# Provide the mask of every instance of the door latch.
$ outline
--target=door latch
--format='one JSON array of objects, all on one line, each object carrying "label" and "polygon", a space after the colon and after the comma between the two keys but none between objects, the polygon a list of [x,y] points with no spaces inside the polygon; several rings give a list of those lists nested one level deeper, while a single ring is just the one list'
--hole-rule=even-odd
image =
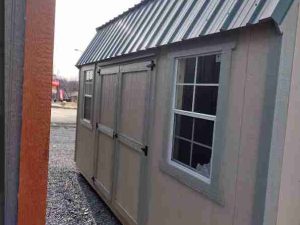
[{"label": "door latch", "polygon": [[144,147],[140,149],[143,151],[145,156],[148,156],[148,146],[144,146]]}]

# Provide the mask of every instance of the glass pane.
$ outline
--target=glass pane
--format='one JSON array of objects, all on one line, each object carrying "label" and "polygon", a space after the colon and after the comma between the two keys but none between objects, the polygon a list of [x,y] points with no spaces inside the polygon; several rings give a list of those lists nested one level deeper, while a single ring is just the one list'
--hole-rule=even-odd
[{"label": "glass pane", "polygon": [[197,83],[211,83],[211,84],[215,83],[219,83],[220,65],[219,56],[213,55],[209,56],[198,57],[197,79]]},{"label": "glass pane", "polygon": [[85,83],[85,95],[93,95],[93,83],[89,82],[87,83]]},{"label": "glass pane", "polygon": [[200,119],[195,119],[194,137],[194,141],[199,143],[205,145],[212,147],[213,137],[214,126],[214,122],[212,121]]},{"label": "glass pane", "polygon": [[86,97],[85,95],[84,100],[84,119],[89,120],[90,122],[91,118],[91,112],[92,98],[90,97]]},{"label": "glass pane", "polygon": [[217,103],[218,91],[218,87],[214,87],[198,86],[196,89],[195,100],[194,111],[199,113],[212,115],[216,115]]},{"label": "glass pane", "polygon": [[179,115],[175,115],[175,135],[178,136],[191,140],[192,138],[193,120],[193,118],[187,116]]},{"label": "glass pane", "polygon": [[193,94],[194,86],[177,85],[176,96],[176,108],[182,110],[188,111],[192,111]]},{"label": "glass pane", "polygon": [[180,59],[178,62],[178,72],[177,83],[194,83],[195,74],[196,62],[196,58],[188,58],[186,59]]},{"label": "glass pane", "polygon": [[192,160],[192,167],[196,170],[202,175],[208,178],[210,177],[210,166],[212,153],[211,149],[206,148],[195,144],[193,145]]},{"label": "glass pane", "polygon": [[85,74],[85,81],[92,81],[93,79],[93,71],[92,70],[90,71],[86,71]]},{"label": "glass pane", "polygon": [[173,151],[173,159],[178,161],[184,164],[189,166],[190,165],[191,147],[191,143],[180,139],[175,138],[174,142]]}]

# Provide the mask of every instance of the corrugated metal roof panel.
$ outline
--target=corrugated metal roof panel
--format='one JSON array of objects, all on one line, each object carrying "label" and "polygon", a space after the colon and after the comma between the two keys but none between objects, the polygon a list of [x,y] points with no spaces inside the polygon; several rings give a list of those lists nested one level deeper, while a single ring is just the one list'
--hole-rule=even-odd
[{"label": "corrugated metal roof panel", "polygon": [[224,31],[243,27],[249,24],[256,24],[263,20],[272,19],[277,23],[281,22],[293,0],[143,0],[142,2],[97,29],[97,33],[81,57],[77,64],[78,66],[101,61],[107,59],[164,45]]}]

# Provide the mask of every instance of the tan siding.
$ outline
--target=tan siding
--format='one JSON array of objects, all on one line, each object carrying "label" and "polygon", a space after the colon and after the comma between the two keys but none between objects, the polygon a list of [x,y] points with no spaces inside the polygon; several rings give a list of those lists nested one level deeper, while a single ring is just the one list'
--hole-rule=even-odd
[{"label": "tan siding", "polygon": [[239,93],[244,95],[243,111],[243,115],[241,131],[240,149],[237,176],[238,176],[236,190],[236,207],[234,225],[248,225],[252,224],[253,210],[255,197],[256,171],[259,154],[260,148],[259,143],[262,135],[261,130],[263,115],[263,111],[265,96],[266,77],[268,70],[268,60],[270,33],[268,29],[262,30],[254,29],[249,32],[249,46],[247,58],[246,73],[246,81],[244,93]]},{"label": "tan siding", "polygon": [[88,176],[85,178],[90,179],[94,175],[93,172],[94,167],[93,167],[94,147],[94,136],[92,131],[84,126],[79,124],[78,127],[78,137],[80,137],[80,141],[77,140],[77,141],[76,164],[83,173],[83,175]]},{"label": "tan siding", "polygon": [[221,176],[223,186],[226,190],[224,195],[226,207],[214,207],[213,214],[218,216],[212,216],[212,224],[233,224],[235,209],[236,189],[237,177],[238,161],[240,149],[240,141],[244,100],[244,94],[246,75],[247,58],[250,39],[249,35],[250,31],[247,32],[242,33],[238,40],[237,47],[232,56],[232,64],[230,82],[230,88],[229,103],[230,112],[228,115],[228,121],[231,121],[231,125],[228,126],[228,133],[226,137],[226,146],[231,146],[231,148],[226,148],[223,164],[224,171]]},{"label": "tan siding", "polygon": [[164,54],[158,59],[158,73],[156,87],[156,103],[152,153],[151,166],[151,195],[148,225],[158,224],[165,225],[180,225],[184,224],[195,225],[252,225],[252,220],[255,194],[257,157],[260,149],[259,142],[261,134],[261,124],[263,109],[267,69],[270,46],[271,29],[267,25],[242,32],[238,35],[237,47],[233,53],[230,87],[229,108],[224,160],[221,169],[221,183],[224,188],[225,207],[220,206],[199,193],[194,191],[167,175],[161,172],[159,168],[159,163],[162,159],[162,151],[167,151],[164,138],[169,131],[165,126],[168,115],[169,99],[172,81],[167,65],[169,64]]},{"label": "tan siding", "polygon": [[[93,64],[92,66],[88,66],[84,67],[80,70],[80,82],[79,99],[77,119],[76,147],[75,158],[76,164],[86,178],[90,181],[91,181],[91,179],[94,175],[94,164],[93,166],[94,158],[94,142],[95,142],[93,130],[89,128],[84,124],[82,123],[83,101],[83,86],[84,70],[89,70],[94,69],[94,68]],[[94,91],[94,97],[95,99],[95,95],[96,91]],[[96,82],[95,78],[93,82]]]}]

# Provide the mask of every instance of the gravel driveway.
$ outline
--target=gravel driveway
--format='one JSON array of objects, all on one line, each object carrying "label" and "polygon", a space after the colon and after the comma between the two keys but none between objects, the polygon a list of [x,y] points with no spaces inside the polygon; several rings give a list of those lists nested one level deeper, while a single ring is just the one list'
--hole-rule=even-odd
[{"label": "gravel driveway", "polygon": [[47,225],[93,225],[97,224],[102,225],[121,225],[104,203],[97,195],[78,171],[73,160],[74,156],[75,128],[51,127],[50,154],[49,176],[48,187]]}]

